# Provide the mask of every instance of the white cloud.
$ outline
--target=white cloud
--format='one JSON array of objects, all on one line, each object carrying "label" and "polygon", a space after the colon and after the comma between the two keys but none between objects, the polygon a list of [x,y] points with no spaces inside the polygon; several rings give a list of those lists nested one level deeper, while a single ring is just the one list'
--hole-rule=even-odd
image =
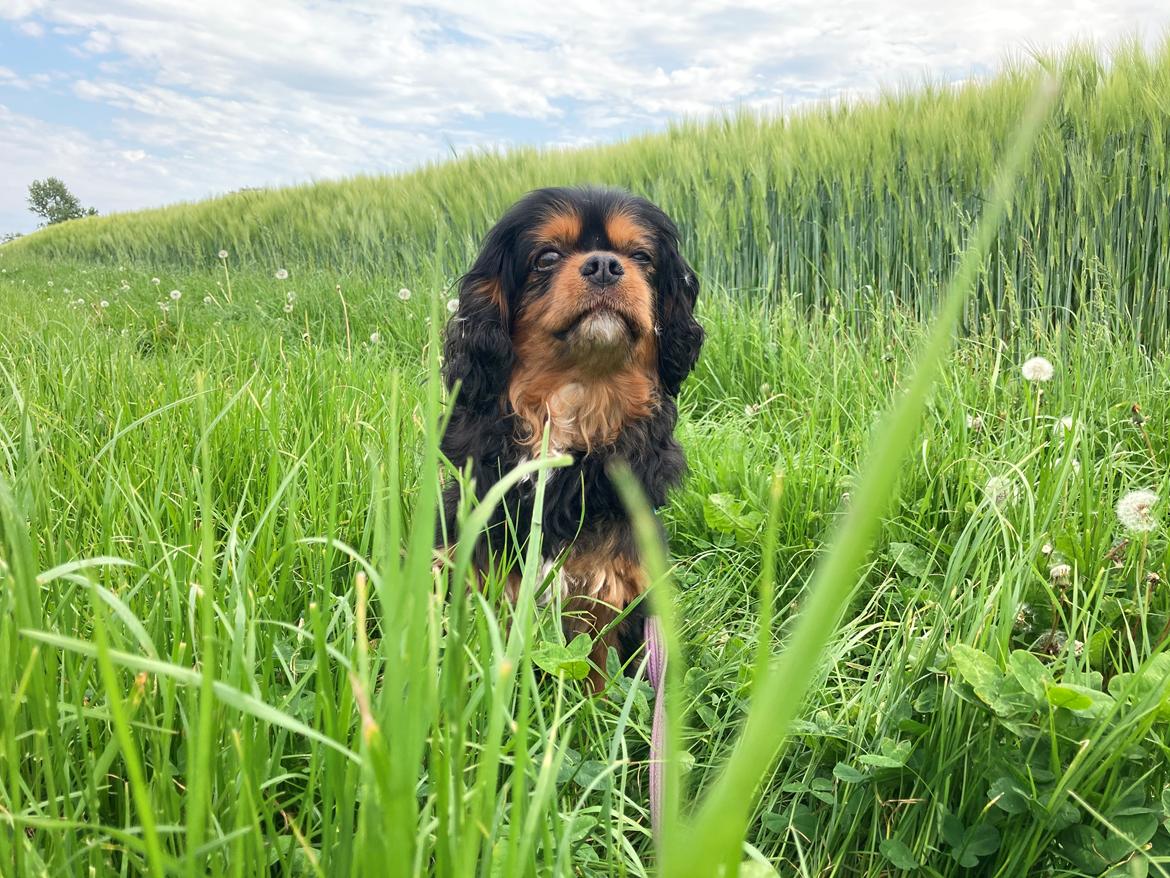
[{"label": "white cloud", "polygon": [[[1107,42],[1135,32],[1152,39],[1170,22],[1163,0],[1118,0],[1107,6],[1092,0],[992,0],[978,4],[939,0],[792,0],[788,2],[705,0],[655,8],[638,0],[566,0],[552,5],[526,0],[437,0],[428,6],[360,0],[324,4],[275,0],[263,4],[221,0],[10,0],[0,12],[33,38],[50,29],[87,62],[91,72],[73,78],[67,93],[110,114],[101,131],[54,128],[55,136],[94,147],[92,157],[69,152],[76,179],[102,191],[90,200],[103,210],[195,197],[225,189],[403,168],[446,153],[449,143],[468,146],[526,140],[560,145],[609,139],[617,132],[657,127],[679,115],[701,115],[732,106],[775,107],[869,91],[932,75],[956,80],[994,67],[1006,54],[1090,37]],[[50,101],[59,85],[0,67],[0,87],[42,88]],[[19,179],[47,174],[34,144],[25,144],[26,166],[5,162]],[[108,160],[135,172],[119,181],[128,191],[114,192],[106,175]],[[4,193],[0,222],[17,206]],[[38,120],[26,117],[22,129],[31,137]],[[8,149],[17,132],[0,134]]]}]

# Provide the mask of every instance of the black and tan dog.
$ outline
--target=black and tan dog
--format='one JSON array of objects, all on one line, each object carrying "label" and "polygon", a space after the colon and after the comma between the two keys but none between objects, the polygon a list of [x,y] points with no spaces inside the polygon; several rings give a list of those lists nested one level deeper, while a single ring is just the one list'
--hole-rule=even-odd
[{"label": "black and tan dog", "polygon": [[[538,456],[547,423],[551,453],[572,455],[573,466],[553,471],[547,484],[543,514],[543,554],[550,563],[561,562],[558,580],[568,634],[586,632],[595,637],[590,682],[595,690],[603,683],[607,648],[615,644],[625,661],[642,642],[642,614],[637,607],[616,625],[612,623],[647,586],[630,523],[606,469],[615,458],[625,462],[656,509],[686,468],[682,449],[673,436],[680,386],[695,364],[705,334],[693,315],[699,284],[679,252],[678,230],[662,210],[644,199],[614,189],[551,188],[531,192],[511,208],[488,233],[474,265],[461,281],[458,311],[446,327],[443,374],[449,389],[459,388],[441,450],[457,468],[469,463],[479,497],[516,464]],[[531,519],[534,485],[528,481],[513,489],[475,549],[475,562],[481,571],[493,564],[512,566],[522,553]],[[444,542],[452,545],[461,485],[453,480],[446,488]],[[510,579],[513,598],[519,576]]]}]

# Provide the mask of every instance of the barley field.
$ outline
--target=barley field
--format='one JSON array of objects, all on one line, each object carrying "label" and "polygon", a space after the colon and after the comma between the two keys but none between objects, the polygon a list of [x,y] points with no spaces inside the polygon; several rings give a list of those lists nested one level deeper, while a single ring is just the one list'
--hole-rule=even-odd
[{"label": "barley field", "polygon": [[[1150,54],[1132,47],[1016,62],[992,81],[921,88],[772,119],[740,114],[602,148],[472,156],[404,175],[237,194],[201,203],[64,223],[0,248],[0,875],[708,876],[1141,876],[1170,874],[1170,565],[1165,512],[1170,444],[1170,47]],[[437,337],[480,236],[514,197],[535,186],[586,182],[626,185],[673,214],[702,285],[700,315],[709,339],[679,402],[690,473],[662,512],[672,556],[650,561],[673,655],[667,687],[669,793],[663,838],[651,838],[647,785],[652,692],[639,665],[615,675],[604,698],[584,696],[582,652],[562,639],[554,607],[508,606],[491,580],[481,594],[431,572],[438,480],[460,477],[439,460],[437,437],[447,401],[437,378]]]}]

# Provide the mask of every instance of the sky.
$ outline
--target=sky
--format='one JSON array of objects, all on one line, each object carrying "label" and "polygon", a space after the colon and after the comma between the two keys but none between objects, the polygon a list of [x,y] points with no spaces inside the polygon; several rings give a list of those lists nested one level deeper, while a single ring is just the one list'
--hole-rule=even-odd
[{"label": "sky", "polygon": [[632,0],[441,0],[430,4],[336,0],[0,0],[0,233],[32,231],[38,222],[25,206],[28,182],[51,175],[63,178],[84,203],[106,213],[194,200],[244,187],[289,184],[368,173],[392,173],[464,152],[526,144],[562,147],[615,140],[636,133],[663,129],[672,119],[700,117],[742,107],[783,112],[811,101],[861,97],[926,80],[951,81],[991,75],[1007,58],[1087,40],[1107,46],[1130,36],[1154,45],[1169,32],[1170,4],[1163,0],[772,0],[757,3],[704,0],[666,4]]}]

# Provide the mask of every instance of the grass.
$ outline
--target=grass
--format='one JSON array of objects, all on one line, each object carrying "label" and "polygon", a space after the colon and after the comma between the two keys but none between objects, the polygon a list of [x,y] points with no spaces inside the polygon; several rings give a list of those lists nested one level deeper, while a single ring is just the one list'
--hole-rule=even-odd
[{"label": "grass", "polygon": [[[319,204],[331,189],[271,194],[277,250],[255,251],[233,201],[77,225],[0,250],[0,365],[6,390],[0,401],[0,870],[5,874],[643,875],[656,873],[645,801],[651,693],[639,674],[616,678],[608,699],[583,699],[551,612],[521,600],[515,617],[493,596],[452,589],[429,573],[440,398],[432,358],[451,277],[470,238],[510,190],[559,162],[584,175],[603,152],[473,161],[382,184],[414,208],[444,202],[432,193],[479,185],[478,168],[513,167],[477,213],[457,198],[444,223],[417,216],[383,269],[363,248],[331,245],[293,204]],[[923,424],[840,626],[832,636],[784,750],[749,803],[741,875],[1164,874],[1170,853],[1170,783],[1166,763],[1169,604],[1166,531],[1127,535],[1113,509],[1134,488],[1166,493],[1170,363],[1150,342],[1161,311],[1151,290],[1094,273],[1074,314],[1010,292],[1007,270],[984,273],[979,310],[925,400]],[[746,289],[750,266],[786,264],[757,240],[771,221],[749,225],[741,251],[721,250],[711,206],[688,233],[705,282],[701,310],[710,339],[680,404],[691,473],[662,515],[671,535],[678,633],[689,668],[680,683],[686,800],[709,793],[743,726],[767,656],[790,640],[826,543],[865,494],[862,463],[877,420],[911,379],[932,284],[903,276],[897,296],[863,299],[855,263],[886,245],[836,238],[823,293],[781,283]],[[877,108],[771,127],[746,120],[696,133],[694,158],[753,161],[754,140],[719,153],[703,137],[730,131],[771,143],[853,129],[858,143],[883,144]],[[1117,125],[1116,134],[1143,143],[1139,78],[1167,68],[1126,54],[1104,81],[1134,86],[1133,101],[1066,98],[1059,123]],[[985,88],[882,103],[883,114],[930,124],[929,105],[1008,114],[1022,73]],[[949,268],[951,226],[924,202],[911,202],[902,221],[919,242],[938,239],[937,266]],[[695,166],[662,182],[665,205],[678,216],[717,189]],[[1125,232],[1131,251],[1164,252],[1161,227],[1106,225],[1095,240]],[[1043,386],[1024,381],[1018,367],[1033,353],[1052,359],[1057,375]],[[631,175],[654,143],[618,146],[607,161]],[[1007,224],[1016,231],[1041,187],[1029,175]],[[960,162],[916,128],[919,161]],[[1051,234],[1051,255],[1069,243],[1092,206]],[[1135,197],[1158,199],[1154,170],[1131,181]],[[1032,263],[1048,290],[1061,270],[1055,256]],[[1043,135],[1038,164],[1071,154]],[[794,192],[774,186],[766,197],[803,210]],[[845,166],[824,164],[823,180],[851,180]],[[761,592],[778,625],[760,624]]]}]

